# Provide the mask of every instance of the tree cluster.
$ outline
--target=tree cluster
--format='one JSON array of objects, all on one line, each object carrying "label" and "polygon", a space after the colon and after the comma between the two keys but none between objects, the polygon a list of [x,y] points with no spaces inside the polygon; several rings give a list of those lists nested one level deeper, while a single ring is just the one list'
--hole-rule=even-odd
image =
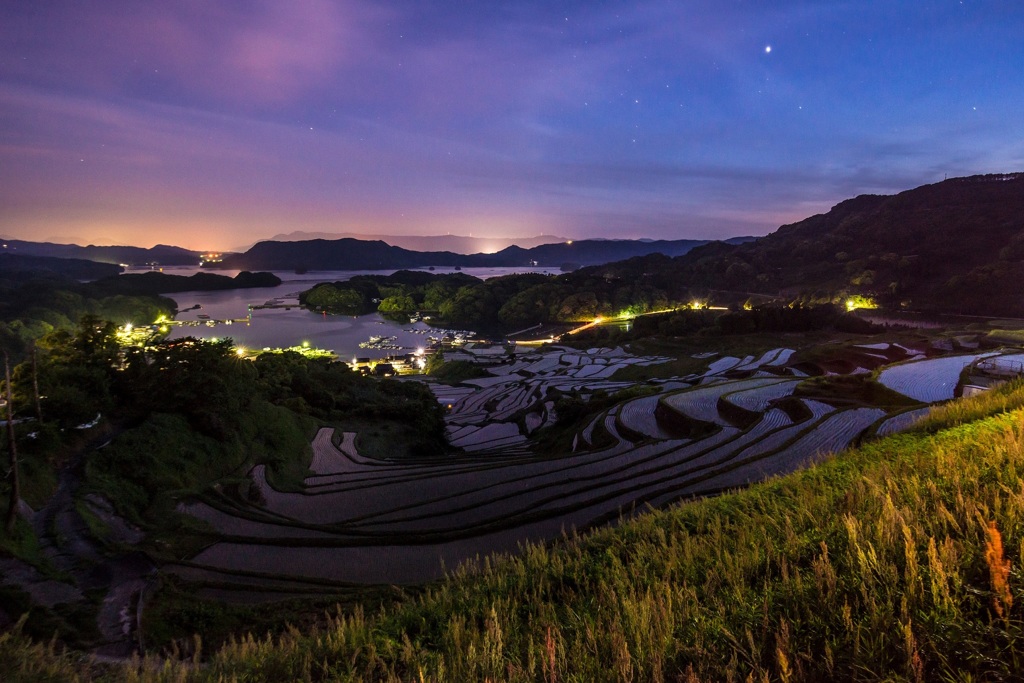
[{"label": "tree cluster", "polygon": [[120,323],[148,324],[162,315],[172,315],[177,308],[173,300],[157,296],[116,294],[112,295],[98,294],[88,286],[58,277],[33,274],[26,274],[16,277],[0,278],[0,347],[7,349],[14,359],[24,359],[32,342],[58,330],[71,331],[83,316],[95,316]]},{"label": "tree cluster", "polygon": [[152,524],[174,512],[174,501],[184,492],[200,490],[223,477],[243,475],[250,464],[263,463],[272,469],[293,468],[307,450],[313,425],[355,418],[393,422],[406,432],[413,453],[436,454],[445,449],[443,411],[425,385],[364,377],[339,362],[323,358],[310,359],[293,352],[261,355],[254,360],[239,358],[230,339],[216,342],[185,338],[155,343],[144,348],[119,346],[113,323],[86,315],[74,331],[57,330],[39,339],[37,363],[24,362],[15,369],[12,382],[15,418],[31,418],[17,428],[19,452],[38,465],[56,466],[59,453],[82,433],[82,426],[99,422],[99,428],[120,433],[110,445],[91,454],[86,469],[89,489],[107,496],[121,513],[138,524]]},{"label": "tree cluster", "polygon": [[441,275],[412,271],[400,271],[390,276],[357,276],[348,281],[320,284],[300,294],[300,301],[308,307],[335,313],[358,315],[376,311],[386,314],[407,315],[416,311],[430,311],[448,324],[477,329],[509,329],[547,322],[579,322],[592,320],[596,317],[644,313],[669,307],[674,301],[665,287],[649,278],[622,277],[606,272],[579,272],[556,277],[539,274],[516,274],[482,280],[461,273]]}]

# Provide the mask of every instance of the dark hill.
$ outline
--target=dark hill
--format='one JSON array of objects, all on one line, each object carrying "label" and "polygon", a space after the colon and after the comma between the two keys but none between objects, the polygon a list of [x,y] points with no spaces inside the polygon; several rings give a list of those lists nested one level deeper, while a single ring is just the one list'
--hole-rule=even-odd
[{"label": "dark hill", "polygon": [[[502,249],[512,245],[516,245],[527,248],[549,243],[564,242],[567,238],[550,235],[540,235],[532,237],[475,237],[455,235],[399,235],[367,234],[348,232],[335,233],[321,232],[294,231],[289,233],[278,234],[260,241],[308,241],[317,239],[332,240],[350,238],[366,241],[382,241],[390,245],[416,251],[447,251],[463,254],[481,253],[488,247]],[[246,252],[253,244],[230,251]]]},{"label": "dark hill", "polygon": [[863,195],[840,203],[828,212],[786,226],[756,241],[736,246],[716,243],[696,249],[669,265],[678,284],[693,288],[717,289],[820,298],[857,294],[873,296],[886,305],[923,310],[986,315],[1024,315],[1024,199],[1024,173],[950,179],[890,196]]},{"label": "dark hill", "polygon": [[199,253],[175,246],[157,245],[151,248],[128,246],[81,246],[73,244],[58,244],[46,242],[35,242],[19,240],[5,240],[5,250],[9,253],[26,256],[38,256],[60,258],[74,258],[112,264],[143,265],[151,264],[168,265],[188,265],[193,266],[199,264]]},{"label": "dark hill", "polygon": [[467,256],[448,252],[417,252],[391,246],[382,241],[365,241],[349,238],[334,240],[317,240],[286,242],[265,241],[257,244],[243,254],[225,255],[222,261],[212,267],[229,269],[260,270],[376,270],[413,268],[431,265],[442,266],[464,266]]},{"label": "dark hill", "polygon": [[[553,267],[568,263],[584,266],[597,265],[650,254],[661,254],[672,257],[684,255],[696,247],[708,244],[708,240],[692,240],[685,239],[652,241],[630,240],[577,240],[541,245],[528,249],[513,246],[491,255],[474,255],[485,265],[514,266],[536,261],[539,266]],[[737,244],[756,239],[752,237],[737,237],[726,241],[731,244]]]},{"label": "dark hill", "polygon": [[27,275],[25,274],[57,275],[75,280],[92,280],[105,277],[117,276],[121,271],[120,267],[113,264],[99,263],[92,260],[23,255],[4,252],[0,254],[0,276],[11,274]]},{"label": "dark hill", "polygon": [[254,273],[243,271],[233,278],[226,276],[203,272],[187,276],[167,274],[153,271],[139,274],[125,274],[104,278],[90,284],[93,290],[107,296],[118,294],[141,295],[151,295],[195,291],[212,291],[245,288],[272,287],[281,284],[281,279],[271,273]]}]

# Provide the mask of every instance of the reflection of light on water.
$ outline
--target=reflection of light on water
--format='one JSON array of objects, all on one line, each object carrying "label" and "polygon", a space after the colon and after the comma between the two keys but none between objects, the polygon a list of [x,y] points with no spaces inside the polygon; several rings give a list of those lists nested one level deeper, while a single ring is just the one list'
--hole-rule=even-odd
[{"label": "reflection of light on water", "polygon": [[[182,313],[176,317],[180,320],[196,320],[199,313],[216,320],[247,317],[250,305],[261,305],[270,300],[279,300],[292,308],[255,309],[251,311],[251,323],[245,326],[237,324],[231,326],[199,327],[173,326],[169,338],[192,336],[202,338],[231,337],[236,344],[251,348],[286,348],[300,344],[305,340],[315,347],[334,350],[344,358],[353,355],[378,358],[395,353],[411,352],[424,344],[424,336],[404,331],[408,329],[432,330],[430,326],[422,322],[398,324],[384,319],[376,314],[354,318],[346,316],[323,315],[302,309],[297,302],[298,292],[321,282],[345,281],[355,275],[372,272],[322,271],[299,276],[290,272],[276,272],[283,282],[277,287],[205,292],[185,292],[172,295]],[[484,279],[514,273],[527,272],[557,274],[558,268],[465,268],[460,272]],[[358,344],[375,335],[395,336],[408,351],[360,350]],[[434,273],[455,272],[451,269],[437,267]],[[202,309],[183,311],[198,303]],[[372,274],[384,275],[395,271],[377,271]],[[235,275],[230,271],[218,271],[219,275]],[[183,269],[175,271],[183,275],[192,274]]]},{"label": "reflection of light on water", "polygon": [[[424,335],[405,331],[410,329],[431,330],[425,323],[397,323],[387,320],[376,314],[358,317],[324,315],[297,307],[290,310],[280,309],[264,309],[254,311],[251,325],[247,327],[241,325],[209,327],[203,326],[195,327],[175,326],[170,338],[192,336],[209,339],[216,337],[231,337],[237,345],[249,348],[284,348],[304,344],[334,351],[344,358],[354,355],[361,357],[382,358],[389,355],[413,352],[424,344]],[[236,305],[237,296],[227,295],[223,297],[208,297],[201,303],[211,317],[222,314],[214,312],[221,309],[229,316],[232,305]],[[382,349],[360,349],[359,344],[372,336],[396,336],[398,345],[406,348],[402,350]]]}]

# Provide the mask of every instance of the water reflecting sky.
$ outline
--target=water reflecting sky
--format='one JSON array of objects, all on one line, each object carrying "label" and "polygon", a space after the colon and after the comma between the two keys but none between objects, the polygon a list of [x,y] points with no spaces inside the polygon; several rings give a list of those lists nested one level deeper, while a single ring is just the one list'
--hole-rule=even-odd
[{"label": "water reflecting sky", "polygon": [[[175,319],[183,321],[198,321],[201,314],[215,320],[248,318],[248,322],[236,322],[230,325],[175,327],[170,337],[231,338],[239,345],[247,348],[288,347],[307,342],[314,347],[333,350],[343,358],[362,357],[381,358],[399,351],[376,349],[360,349],[358,345],[373,336],[397,336],[396,343],[411,350],[427,345],[427,332],[434,329],[424,323],[395,323],[375,313],[358,317],[320,314],[299,308],[297,300],[298,294],[320,282],[343,281],[371,271],[320,271],[300,275],[293,272],[275,272],[284,282],[275,287],[203,292],[185,292],[168,295],[178,303],[179,313]],[[556,268],[465,268],[462,272],[482,279],[518,272],[558,273]],[[272,301],[285,304],[293,303],[293,308],[254,309],[249,317],[249,305],[261,305]],[[197,272],[199,268],[164,268],[165,273],[187,275]],[[226,275],[234,276],[237,271],[222,271]],[[386,274],[394,271],[374,271],[373,274]],[[455,272],[439,268],[435,273]],[[198,304],[202,309],[186,310]]]}]

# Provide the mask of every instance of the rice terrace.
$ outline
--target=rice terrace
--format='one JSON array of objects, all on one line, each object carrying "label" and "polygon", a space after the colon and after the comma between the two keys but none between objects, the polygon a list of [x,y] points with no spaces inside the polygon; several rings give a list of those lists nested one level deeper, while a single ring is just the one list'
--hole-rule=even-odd
[{"label": "rice terrace", "polygon": [[[1018,363],[1024,355],[1012,349],[951,353],[922,338],[915,347],[884,343],[831,345],[824,366],[857,360],[849,375],[832,374],[792,349],[774,348],[755,356],[705,358],[706,368],[683,376],[654,377],[644,381],[615,379],[623,368],[649,368],[653,373],[670,358],[633,355],[622,348],[516,347],[513,359],[484,360],[487,377],[429,386],[445,408],[448,438],[462,453],[434,460],[379,459],[359,454],[359,434],[321,427],[313,441],[309,475],[297,490],[278,491],[267,482],[262,464],[249,473],[255,494],[236,489],[209,493],[179,509],[210,524],[215,542],[170,571],[202,588],[199,593],[234,600],[282,599],[292,589],[301,595],[334,580],[340,587],[360,582],[414,583],[436,579],[465,560],[495,552],[512,552],[525,541],[550,539],[653,507],[725,491],[803,468],[864,438],[898,432],[926,413],[928,405],[953,399],[962,385],[964,369],[984,358]],[[809,370],[826,379],[853,377],[890,389],[872,403],[837,395],[806,380]],[[555,395],[597,399],[608,406],[568,427],[556,424]]]}]

